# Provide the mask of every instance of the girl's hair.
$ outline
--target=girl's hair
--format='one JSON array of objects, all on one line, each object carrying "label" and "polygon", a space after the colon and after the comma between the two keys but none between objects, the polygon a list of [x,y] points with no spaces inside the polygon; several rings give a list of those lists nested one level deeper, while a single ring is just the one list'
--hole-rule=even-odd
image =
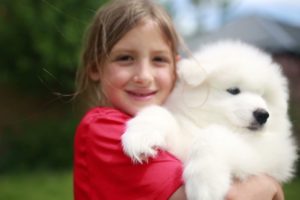
[{"label": "girl's hair", "polygon": [[78,68],[76,80],[76,91],[75,96],[80,98],[84,103],[87,108],[100,105],[107,105],[108,103],[101,91],[100,86],[101,82],[95,82],[89,78],[89,72],[91,69],[96,67],[101,74],[103,66],[115,44],[127,33],[143,20],[148,19],[155,21],[162,32],[164,37],[168,41],[175,60],[175,57],[178,53],[180,41],[171,19],[165,10],[160,6],[150,0],[113,0],[99,9],[87,30],[85,38],[80,67]]}]

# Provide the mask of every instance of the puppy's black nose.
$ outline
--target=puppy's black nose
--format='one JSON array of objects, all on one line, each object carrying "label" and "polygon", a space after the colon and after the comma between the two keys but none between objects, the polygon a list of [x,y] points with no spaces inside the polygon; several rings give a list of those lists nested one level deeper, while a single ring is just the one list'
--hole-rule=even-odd
[{"label": "puppy's black nose", "polygon": [[269,116],[269,114],[266,110],[262,109],[258,109],[254,111],[253,114],[254,117],[257,122],[261,125],[264,125],[262,124],[266,123],[267,120]]}]

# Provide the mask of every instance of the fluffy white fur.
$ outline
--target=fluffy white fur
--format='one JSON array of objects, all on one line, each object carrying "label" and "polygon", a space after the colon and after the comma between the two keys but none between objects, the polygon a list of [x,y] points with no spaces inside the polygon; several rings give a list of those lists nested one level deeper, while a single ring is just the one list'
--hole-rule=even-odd
[{"label": "fluffy white fur", "polygon": [[222,41],[206,46],[196,53],[194,58],[182,60],[179,64],[178,69],[179,80],[164,107],[158,106],[151,106],[144,109],[134,118],[128,122],[127,130],[122,137],[122,141],[125,153],[135,161],[142,162],[149,156],[155,156],[158,148],[163,148],[171,152],[181,159],[185,163],[184,175],[188,200],[222,200],[227,192],[233,178],[243,179],[250,175],[263,173],[272,176],[281,182],[286,182],[293,176],[294,164],[296,157],[296,146],[292,138],[290,122],[288,116],[288,92],[287,79],[283,76],[280,66],[274,63],[269,55],[250,45],[236,41]]}]

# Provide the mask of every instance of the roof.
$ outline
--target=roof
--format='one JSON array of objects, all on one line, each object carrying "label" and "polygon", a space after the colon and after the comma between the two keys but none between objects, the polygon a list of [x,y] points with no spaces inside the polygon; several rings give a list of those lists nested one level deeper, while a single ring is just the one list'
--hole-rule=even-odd
[{"label": "roof", "polygon": [[217,30],[213,32],[209,32],[201,35],[195,36],[191,39],[187,41],[188,46],[193,50],[198,48],[205,43],[217,40],[224,39],[238,39],[257,46],[270,52],[289,52],[300,53],[300,27],[292,25],[269,18],[258,16],[253,15],[251,16],[247,16],[241,17],[224,25],[224,26]]}]

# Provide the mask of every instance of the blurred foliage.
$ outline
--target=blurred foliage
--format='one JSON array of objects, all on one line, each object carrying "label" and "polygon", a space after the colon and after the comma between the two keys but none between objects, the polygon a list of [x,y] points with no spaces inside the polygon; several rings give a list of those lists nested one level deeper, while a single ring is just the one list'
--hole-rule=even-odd
[{"label": "blurred foliage", "polygon": [[45,90],[45,86],[53,90],[59,89],[65,91],[69,91],[73,89],[73,84],[76,68],[78,64],[80,50],[83,33],[90,19],[98,7],[106,1],[104,0],[88,0],[84,1],[78,0],[28,0],[24,1],[12,0],[1,0],[0,5],[0,43],[1,47],[0,52],[1,57],[0,62],[0,82],[7,82],[16,84],[29,91],[33,92]]},{"label": "blurred foliage", "polygon": [[46,118],[29,122],[25,122],[14,127],[8,127],[1,132],[0,137],[0,174],[8,171],[33,170],[44,168],[47,169],[60,169],[71,168],[73,157],[73,139],[77,121],[72,117],[70,115],[64,116],[64,120],[60,119]]},{"label": "blurred foliage", "polygon": [[[34,95],[38,98],[48,95],[49,92],[59,92],[65,94],[73,90],[73,85],[76,69],[78,65],[80,51],[84,32],[88,24],[98,8],[107,0],[28,0],[24,1],[12,0],[0,0],[0,43],[1,47],[0,52],[1,57],[0,62],[0,83],[2,86],[13,85],[17,85],[19,91],[28,96]],[[33,119],[21,121],[20,123],[11,125],[5,125],[5,123],[0,123],[0,173],[12,170],[22,170],[42,168],[58,169],[71,167],[73,156],[72,150],[73,146],[73,138],[77,121],[70,110],[70,104],[64,105],[67,109],[60,114],[60,116],[52,117],[41,116]],[[37,105],[27,105],[34,112],[39,109]],[[51,110],[49,105],[49,112],[57,112]],[[61,102],[54,102],[55,105]],[[7,101],[8,103],[16,101]]]},{"label": "blurred foliage", "polygon": [[[299,147],[300,143],[300,126],[298,122],[300,118],[300,109],[299,102],[294,100],[290,102],[290,107],[289,112],[292,124],[293,124],[293,132],[295,139],[299,142],[297,142]],[[296,172],[298,177],[300,177],[300,161],[299,158],[296,164],[297,166]],[[298,147],[298,155],[300,155],[300,150]]]}]

